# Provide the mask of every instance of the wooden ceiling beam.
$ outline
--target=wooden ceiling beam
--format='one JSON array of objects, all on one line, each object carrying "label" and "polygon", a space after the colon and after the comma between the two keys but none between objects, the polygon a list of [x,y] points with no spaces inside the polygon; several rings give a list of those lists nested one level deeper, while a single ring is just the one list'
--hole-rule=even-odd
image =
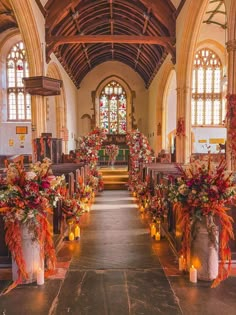
[{"label": "wooden ceiling beam", "polygon": [[174,14],[176,10],[174,6],[170,0],[161,1],[145,0],[140,0],[147,8],[151,9],[151,10],[154,15],[169,31],[170,35],[175,35],[175,28],[176,28],[175,24],[176,20],[175,19]]},{"label": "wooden ceiling beam", "polygon": [[113,43],[136,44],[147,44],[160,45],[166,47],[173,46],[175,39],[174,37],[147,36],[141,35],[142,36],[118,35],[77,35],[73,36],[53,36],[49,38],[47,42],[47,56],[49,56],[58,46],[66,44],[73,44],[78,43],[76,44],[89,43]]}]

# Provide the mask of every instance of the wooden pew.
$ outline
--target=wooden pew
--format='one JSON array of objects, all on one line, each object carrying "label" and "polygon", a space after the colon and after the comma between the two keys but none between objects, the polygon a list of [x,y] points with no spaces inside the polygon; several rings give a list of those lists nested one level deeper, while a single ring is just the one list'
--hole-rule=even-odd
[{"label": "wooden pew", "polygon": [[8,167],[10,163],[15,163],[19,165],[19,166],[23,168],[24,164],[24,156],[22,155],[12,155],[14,156],[10,156],[6,158],[4,162],[5,162],[5,166],[6,168]]}]

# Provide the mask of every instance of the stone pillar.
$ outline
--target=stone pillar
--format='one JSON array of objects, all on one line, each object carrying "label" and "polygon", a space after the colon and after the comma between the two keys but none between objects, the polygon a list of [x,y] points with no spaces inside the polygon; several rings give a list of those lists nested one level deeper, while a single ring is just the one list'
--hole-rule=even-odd
[{"label": "stone pillar", "polygon": [[228,40],[227,44],[228,58],[228,84],[227,107],[227,144],[226,148],[227,156],[226,154],[227,164],[228,168],[235,171],[236,169],[236,140],[235,142],[236,136],[236,39]]},{"label": "stone pillar", "polygon": [[34,139],[38,137],[40,137],[42,132],[46,132],[46,110],[45,101],[43,96],[33,96],[31,97],[32,107],[32,138]]},{"label": "stone pillar", "polygon": [[181,163],[185,163],[189,162],[191,154],[191,117],[190,112],[191,114],[191,110],[190,87],[183,87],[181,88],[177,88],[177,116],[176,139],[176,162]]}]

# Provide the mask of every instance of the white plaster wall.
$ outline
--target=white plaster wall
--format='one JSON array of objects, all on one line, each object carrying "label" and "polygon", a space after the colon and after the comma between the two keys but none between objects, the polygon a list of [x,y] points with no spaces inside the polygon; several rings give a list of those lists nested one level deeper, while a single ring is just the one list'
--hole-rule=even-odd
[{"label": "white plaster wall", "polygon": [[93,105],[92,101],[91,92],[96,90],[99,84],[106,78],[110,76],[117,76],[125,81],[129,86],[131,90],[135,92],[136,96],[133,101],[134,106],[135,110],[135,117],[136,123],[141,122],[141,126],[140,131],[146,133],[148,126],[147,117],[148,107],[148,92],[145,86],[144,82],[138,74],[125,64],[115,61],[109,61],[95,67],[90,73],[88,73],[81,83],[77,94],[78,98],[78,131],[80,136],[85,134],[87,131],[84,130],[83,125],[81,118],[84,114],[93,115]]},{"label": "white plaster wall", "polygon": [[166,105],[164,102],[164,94],[166,86],[170,73],[170,72],[173,67],[170,54],[168,55],[157,74],[153,80],[148,90],[149,94],[148,113],[148,136],[149,142],[151,146],[157,154],[163,147],[161,146],[163,145],[162,140],[162,135],[157,135],[158,124],[160,123],[162,128],[166,128],[166,124],[163,121],[163,111],[165,105],[165,110],[167,110]]},{"label": "white plaster wall", "polygon": [[[31,131],[31,123],[18,123],[2,122],[0,125],[0,155],[6,155],[27,154],[32,154],[32,143],[31,136],[32,138]],[[24,135],[25,139],[23,140],[20,139],[20,135],[16,133],[16,126],[27,126],[28,128],[28,134]],[[13,145],[9,145],[11,141]]]},{"label": "white plaster wall", "polygon": [[[158,116],[157,112],[158,100],[158,83],[159,79],[158,78],[158,73],[152,82],[149,88],[149,94],[148,115],[148,139],[151,146],[157,154],[158,149],[157,146],[157,127],[158,121],[162,123],[162,119],[161,112],[160,112]],[[160,105],[159,108],[160,110]]]},{"label": "white plaster wall", "polygon": [[55,121],[56,115],[56,108],[55,97],[53,96],[49,96],[46,101],[46,132],[51,133],[53,138],[56,138],[57,134],[56,129],[56,119]]},{"label": "white plaster wall", "polygon": [[171,0],[171,1],[175,7],[177,9],[181,1],[182,0]]},{"label": "white plaster wall", "polygon": [[167,104],[166,131],[167,137],[169,133],[174,131],[176,128],[176,121],[177,101],[176,82],[176,76],[174,72],[173,72],[170,79],[170,83],[169,88],[167,94]]},{"label": "white plaster wall", "polygon": [[208,24],[202,23],[200,31],[200,36],[199,34],[198,42],[201,41],[208,40],[208,39],[217,41],[219,43],[224,46],[227,40],[226,39],[226,32],[223,28],[218,25],[214,24]]},{"label": "white plaster wall", "polygon": [[77,131],[77,125],[79,124],[79,120],[77,120],[77,118],[78,94],[77,96],[78,91],[76,87],[73,83],[68,75],[57,59],[54,54],[51,54],[51,60],[56,63],[60,72],[62,80],[63,80],[63,88],[65,96],[65,102],[67,110],[66,109],[67,115],[66,119],[67,123],[67,127],[69,132],[68,147],[68,151],[71,150],[75,149],[76,145],[75,138],[78,136]]},{"label": "white plaster wall", "polygon": [[[207,153],[208,151],[208,146],[210,149],[211,153],[215,153],[219,152],[218,149],[218,144],[212,144],[210,143],[210,139],[224,139],[226,142],[226,136],[227,138],[226,132],[226,128],[213,128],[195,127],[197,128],[192,128],[193,136],[193,153]],[[201,142],[205,140],[205,143]]]},{"label": "white plaster wall", "polygon": [[[7,101],[6,78],[6,58],[9,51],[12,46],[16,43],[21,40],[20,34],[12,33],[12,36],[6,37],[12,32],[5,32],[0,38],[0,73],[1,71],[0,80],[0,155],[32,154],[31,124],[31,122],[7,122]],[[20,139],[20,135],[16,134],[16,126],[24,126],[28,127],[28,134],[25,135],[23,140]]]}]

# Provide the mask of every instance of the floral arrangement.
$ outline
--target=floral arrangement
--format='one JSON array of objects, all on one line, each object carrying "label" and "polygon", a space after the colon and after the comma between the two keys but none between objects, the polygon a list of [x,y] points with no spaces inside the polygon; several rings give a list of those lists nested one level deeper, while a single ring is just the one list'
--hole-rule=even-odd
[{"label": "floral arrangement", "polygon": [[119,147],[117,145],[113,144],[109,145],[108,144],[105,148],[105,151],[109,158],[109,159],[108,163],[112,163],[112,165],[115,161],[119,151]]},{"label": "floral arrangement", "polygon": [[77,159],[91,165],[96,165],[98,160],[98,151],[101,147],[104,140],[106,140],[106,135],[103,129],[101,129],[97,127],[86,136],[79,138],[79,148],[76,153]]},{"label": "floral arrangement", "polygon": [[62,209],[67,221],[72,220],[78,223],[84,211],[84,210],[81,203],[79,199],[73,198],[64,198],[62,202]]},{"label": "floral arrangement", "polygon": [[[236,192],[235,190],[235,186],[232,180],[232,173],[226,172],[226,162],[222,160],[217,166],[211,162],[210,155],[208,161],[203,161],[197,160],[184,167],[178,166],[181,176],[170,186],[169,197],[174,204],[174,209],[178,210],[180,214],[182,230],[184,231],[182,243],[182,248],[183,254],[186,257],[190,247],[192,228],[197,219],[201,221],[204,217],[208,219],[211,217],[216,218],[220,221],[221,228],[219,240],[220,254],[221,263],[220,263],[218,276],[213,283],[212,287],[216,286],[224,279],[228,276],[231,262],[231,253],[228,243],[230,238],[234,238],[232,226],[232,219],[227,213],[227,209],[226,205],[232,202]],[[211,220],[207,220],[209,223],[208,227],[209,235],[212,242],[217,242],[214,236],[215,226],[210,224]],[[229,269],[225,270],[225,266],[227,260]]]},{"label": "floral arrangement", "polygon": [[9,165],[6,171],[6,177],[0,179],[0,213],[3,217],[6,231],[6,243],[18,267],[18,278],[11,287],[11,289],[28,277],[25,267],[25,263],[22,251],[21,226],[24,224],[33,235],[33,241],[37,240],[41,244],[42,250],[42,257],[46,258],[48,262],[48,266],[55,267],[55,252],[49,223],[46,216],[51,212],[52,205],[60,198],[60,193],[56,190],[64,182],[64,176],[56,177],[51,174],[50,169],[51,162],[47,158],[41,163],[31,164],[28,172],[18,165],[13,163]]},{"label": "floral arrangement", "polygon": [[130,153],[130,162],[129,181],[128,185],[130,190],[133,191],[136,184],[141,181],[139,169],[139,164],[142,163],[147,164],[153,161],[154,153],[150,146],[146,137],[137,129],[127,133],[126,137],[127,143],[129,147]]},{"label": "floral arrangement", "polygon": [[88,173],[88,177],[86,181],[89,185],[93,187],[94,192],[101,191],[103,191],[104,187],[104,184],[101,173],[100,174],[97,168],[98,167],[91,167]]},{"label": "floral arrangement", "polygon": [[150,207],[149,211],[150,211],[153,218],[159,218],[163,219],[167,212],[168,204],[167,206],[168,200],[167,201],[168,190],[165,184],[157,184],[154,188],[154,193],[152,197],[151,198]]},{"label": "floral arrangement", "polygon": [[183,117],[180,117],[178,120],[176,132],[177,137],[178,136],[185,136],[185,122]]}]

